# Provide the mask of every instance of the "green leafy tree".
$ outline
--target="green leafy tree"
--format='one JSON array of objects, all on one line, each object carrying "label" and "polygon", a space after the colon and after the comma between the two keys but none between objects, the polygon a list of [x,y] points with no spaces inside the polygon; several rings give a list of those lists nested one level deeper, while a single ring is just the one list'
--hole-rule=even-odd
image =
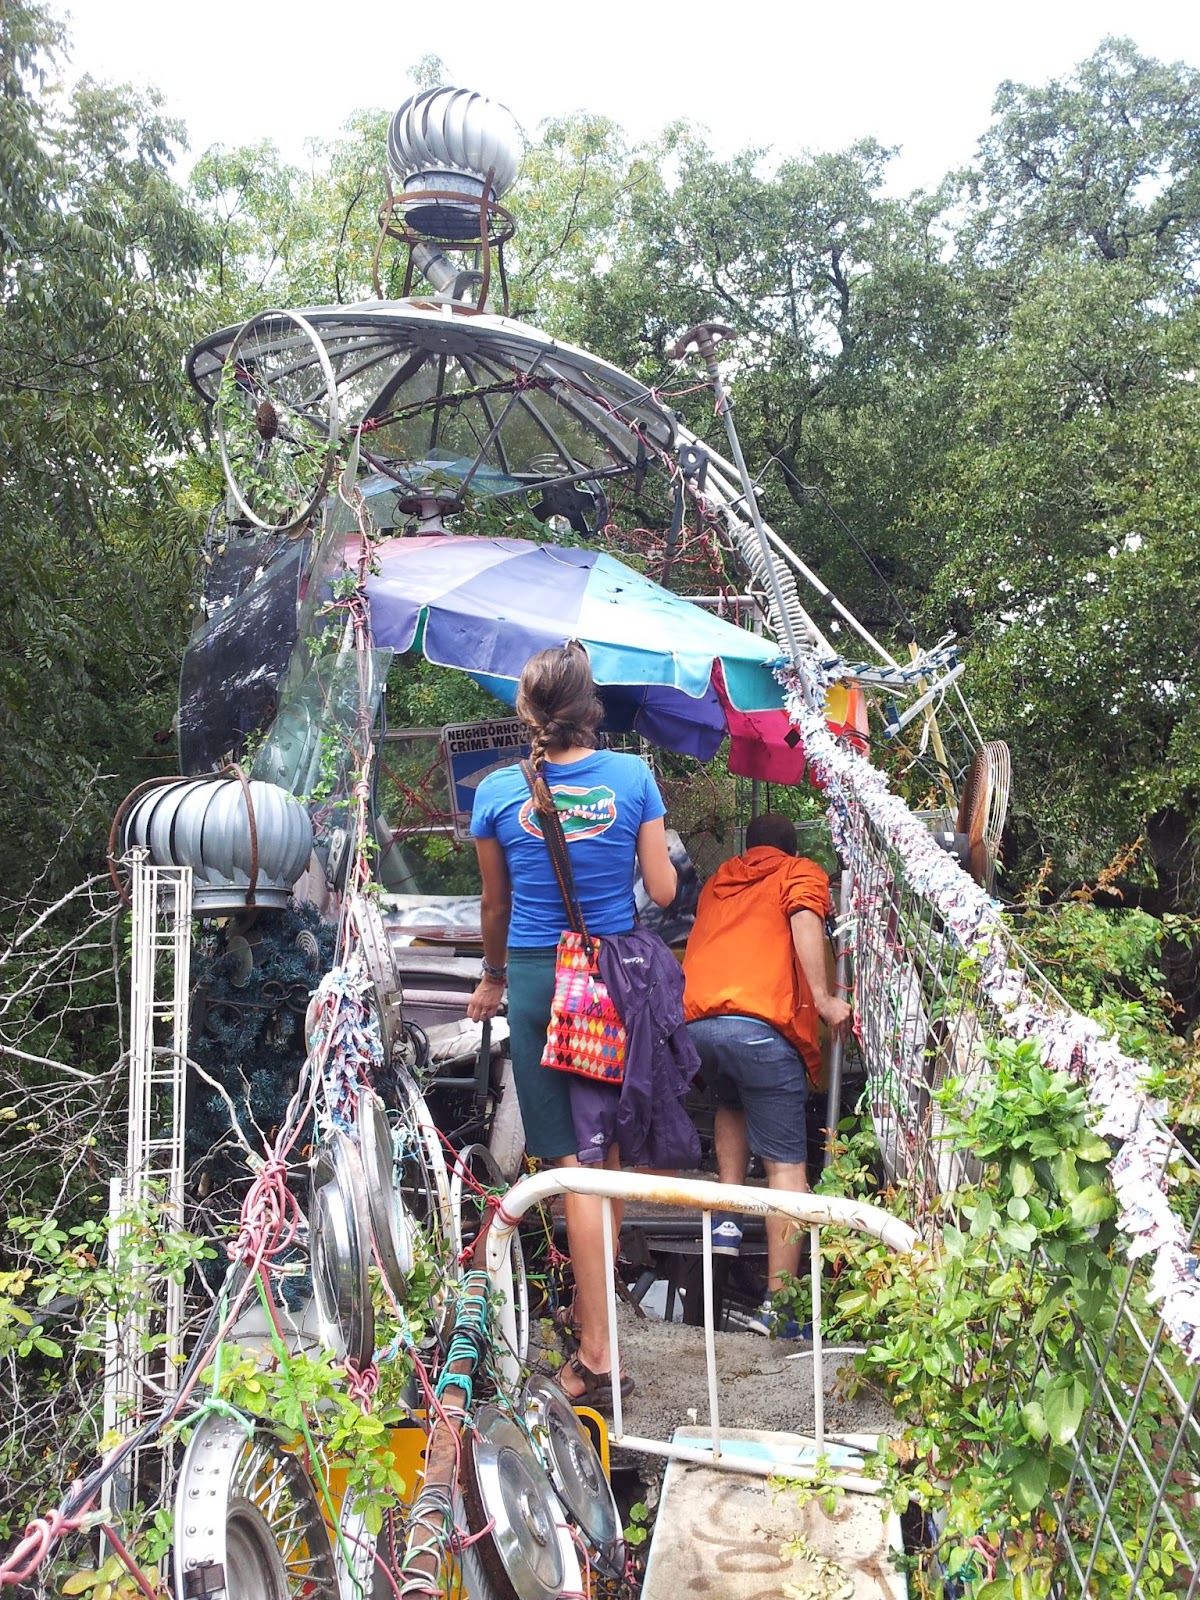
[{"label": "green leafy tree", "polygon": [[1172,259],[1188,272],[1195,268],[1200,240],[1200,73],[1182,63],[1166,64],[1141,55],[1129,39],[1109,38],[1070,77],[1039,86],[1002,83],[997,93],[994,122],[980,143],[980,167],[967,181],[981,208],[964,234],[985,259],[1010,264],[1016,259],[1035,268],[1044,252],[1070,248],[1105,262]]},{"label": "green leafy tree", "polygon": [[[651,145],[631,147],[622,130],[608,118],[581,112],[569,117],[549,120],[525,152],[517,182],[506,202],[521,221],[510,251],[513,269],[513,312],[636,371],[648,355],[641,301],[634,316],[623,302],[630,285],[625,260],[644,244],[643,210],[663,188],[662,165],[670,160],[683,130],[674,127]],[[599,340],[593,319],[598,305],[611,322],[607,339]]]},{"label": "green leafy tree", "polygon": [[[384,182],[387,117],[381,110],[363,110],[350,118],[338,139],[310,142],[310,160],[305,169],[284,161],[270,141],[237,148],[212,147],[196,163],[190,179],[190,196],[199,215],[209,221],[216,239],[215,261],[205,282],[209,300],[208,326],[241,322],[266,307],[349,303],[373,296],[372,261],[379,234]],[[394,246],[381,257],[384,293],[399,294],[401,269]]]},{"label": "green leafy tree", "polygon": [[[562,291],[543,288],[538,301],[569,339],[603,352],[656,387],[719,452],[728,448],[695,362],[678,365],[669,354],[680,332],[698,321],[719,320],[734,330],[724,358],[747,456],[761,475],[766,509],[774,524],[872,626],[892,630],[904,614],[876,574],[920,594],[929,579],[921,542],[911,526],[908,484],[915,459],[939,448],[939,422],[932,402],[937,375],[975,335],[971,298],[947,263],[939,199],[921,196],[904,205],[884,193],[889,151],[873,141],[769,166],[761,152],[747,151],[721,162],[692,130],[680,125],[655,149],[625,152],[605,191],[610,206],[597,249],[589,231],[584,250],[553,258],[546,270]],[[828,515],[822,495],[838,507],[872,557],[867,565]],[[550,193],[561,200],[578,192],[568,159],[556,162]]]},{"label": "green leafy tree", "polygon": [[[192,337],[192,288],[205,260],[208,238],[168,172],[180,129],[162,118],[157,100],[82,79],[68,97],[55,84],[62,36],[41,9],[13,0],[0,35],[0,226],[5,268],[0,289],[0,543],[6,578],[0,604],[0,729],[7,777],[0,798],[0,870],[7,888],[20,889],[53,856],[58,877],[69,879],[125,788],[157,768],[151,734],[171,721],[178,647],[196,536],[195,515],[177,496],[173,462],[190,441],[193,421],[179,377],[181,357]],[[89,788],[97,769],[107,781]]]},{"label": "green leafy tree", "polygon": [[[1197,768],[1195,615],[1197,603],[1196,529],[1200,511],[1194,360],[1198,328],[1194,301],[1180,293],[1188,266],[1173,245],[1155,252],[1150,240],[1166,238],[1157,227],[1114,258],[1064,227],[1058,248],[988,268],[980,285],[981,327],[991,333],[938,377],[943,448],[926,462],[927,480],[911,483],[912,505],[935,559],[926,626],[951,626],[969,642],[974,692],[1016,751],[1021,837],[1028,861],[1049,853],[1066,877],[1094,876],[1114,854],[1143,833],[1153,879],[1143,887],[1143,903],[1163,912],[1194,912],[1200,892],[1200,773]],[[988,307],[1003,299],[1003,315],[988,322]],[[1127,216],[1119,236],[1131,239],[1136,223]]]}]

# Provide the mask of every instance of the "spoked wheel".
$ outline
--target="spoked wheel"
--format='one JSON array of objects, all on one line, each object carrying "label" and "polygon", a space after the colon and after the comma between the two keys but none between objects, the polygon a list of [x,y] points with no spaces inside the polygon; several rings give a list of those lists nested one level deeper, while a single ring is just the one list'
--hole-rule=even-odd
[{"label": "spoked wheel", "polygon": [[377,1552],[380,1541],[370,1530],[367,1508],[370,1497],[348,1491],[344,1497],[334,1550],[335,1567],[341,1600],[384,1600],[390,1595],[394,1599],[394,1586],[389,1582]]},{"label": "spoked wheel", "polygon": [[430,1299],[439,1329],[452,1313],[445,1287],[456,1277],[463,1244],[457,1215],[451,1200],[451,1186],[438,1132],[419,1087],[399,1068],[395,1074],[400,1097],[399,1110],[390,1114],[394,1148],[395,1184],[401,1205],[414,1226],[413,1245],[417,1263],[423,1258],[432,1265]]},{"label": "spoked wheel", "polygon": [[[487,1147],[481,1144],[473,1144],[456,1153],[451,1176],[451,1200],[464,1253],[470,1249],[491,1214],[490,1197],[505,1190],[508,1186],[495,1158]],[[522,1365],[528,1357],[530,1329],[528,1285],[523,1251],[518,1231],[514,1230],[510,1238],[509,1257],[512,1285],[511,1302],[515,1332],[509,1335],[513,1342],[512,1355]]]},{"label": "spoked wheel", "polygon": [[337,1581],[328,1533],[315,1492],[300,1461],[288,1453],[271,1433],[260,1428],[250,1437],[238,1420],[210,1413],[198,1426],[185,1455],[176,1496],[174,1562],[177,1594],[186,1597],[202,1593],[206,1600],[337,1600]]},{"label": "spoked wheel", "polygon": [[402,984],[383,920],[377,908],[366,896],[356,895],[351,898],[350,914],[358,933],[363,957],[371,984],[381,1036],[385,1065],[391,1063],[394,1054],[404,1041],[403,993]]},{"label": "spoked wheel", "polygon": [[374,1255],[383,1275],[395,1296],[403,1299],[414,1260],[414,1225],[396,1182],[394,1145],[392,1131],[383,1103],[372,1091],[365,1089],[359,1093],[357,1105],[357,1132],[364,1173]]},{"label": "spoked wheel", "polygon": [[326,349],[311,325],[299,314],[281,309],[260,313],[238,331],[227,351],[215,408],[219,453],[230,491],[242,515],[259,528],[284,532],[296,530],[307,520],[326,490],[334,463],[340,423],[336,382]]},{"label": "spoked wheel", "polygon": [[968,870],[973,879],[990,893],[994,892],[996,872],[1000,859],[1002,835],[1008,811],[1011,782],[1011,759],[1008,745],[1002,741],[991,741],[976,751],[964,782],[955,830],[968,838]]},{"label": "spoked wheel", "polygon": [[406,1074],[397,1073],[401,1102],[399,1109],[392,1117],[397,1167],[397,1182],[409,1213],[440,1254],[451,1255],[456,1261],[462,1247],[461,1235],[451,1199],[451,1186],[439,1134],[423,1095],[414,1080]]}]

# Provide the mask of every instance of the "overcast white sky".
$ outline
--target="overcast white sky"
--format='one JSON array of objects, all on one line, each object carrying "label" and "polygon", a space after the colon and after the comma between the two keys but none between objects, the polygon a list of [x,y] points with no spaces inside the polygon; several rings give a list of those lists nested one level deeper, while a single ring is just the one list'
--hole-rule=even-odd
[{"label": "overcast white sky", "polygon": [[648,0],[513,0],[454,0],[415,8],[399,0],[364,6],[360,0],[200,0],[177,6],[158,0],[68,0],[76,72],[163,89],[171,110],[188,124],[193,151],[271,138],[288,157],[300,158],[306,136],[331,137],[356,107],[397,108],[412,90],[406,70],[428,51],[442,56],[453,82],[506,102],[529,133],[546,117],[581,108],[611,116],[635,138],[650,136],[679,116],[706,125],[721,155],[750,145],[769,146],[780,155],[836,148],[867,134],[903,148],[892,178],[896,190],[935,185],[949,168],[967,162],[988,122],[995,87],[1004,78],[1037,83],[1067,73],[1108,34],[1127,34],[1147,54],[1200,67],[1200,5],[1188,0],[1006,0],[994,4],[912,0],[907,5],[861,0],[668,5]]}]

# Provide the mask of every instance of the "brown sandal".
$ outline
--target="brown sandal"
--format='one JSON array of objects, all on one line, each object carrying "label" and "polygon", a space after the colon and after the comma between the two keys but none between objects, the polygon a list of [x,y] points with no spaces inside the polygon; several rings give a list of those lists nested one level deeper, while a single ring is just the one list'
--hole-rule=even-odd
[{"label": "brown sandal", "polygon": [[[567,1367],[583,1384],[582,1393],[568,1397],[572,1404],[584,1404],[600,1409],[610,1409],[613,1402],[613,1390],[612,1373],[597,1373],[585,1365],[575,1353],[567,1362]],[[623,1400],[632,1395],[636,1387],[634,1379],[627,1374],[620,1374],[619,1391]]]},{"label": "brown sandal", "polygon": [[568,1356],[576,1353],[579,1347],[581,1336],[581,1330],[574,1318],[574,1306],[572,1301],[571,1306],[561,1306],[554,1312],[553,1323],[556,1334],[567,1349]]}]

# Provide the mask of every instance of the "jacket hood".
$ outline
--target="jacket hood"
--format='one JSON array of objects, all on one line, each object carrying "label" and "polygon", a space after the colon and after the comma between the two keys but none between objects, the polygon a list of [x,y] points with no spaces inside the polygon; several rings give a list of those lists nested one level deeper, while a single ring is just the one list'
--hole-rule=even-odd
[{"label": "jacket hood", "polygon": [[783,851],[771,846],[759,846],[732,858],[721,865],[710,881],[713,894],[718,898],[726,898],[737,893],[748,884],[759,882],[777,872],[782,859],[788,859]]}]

